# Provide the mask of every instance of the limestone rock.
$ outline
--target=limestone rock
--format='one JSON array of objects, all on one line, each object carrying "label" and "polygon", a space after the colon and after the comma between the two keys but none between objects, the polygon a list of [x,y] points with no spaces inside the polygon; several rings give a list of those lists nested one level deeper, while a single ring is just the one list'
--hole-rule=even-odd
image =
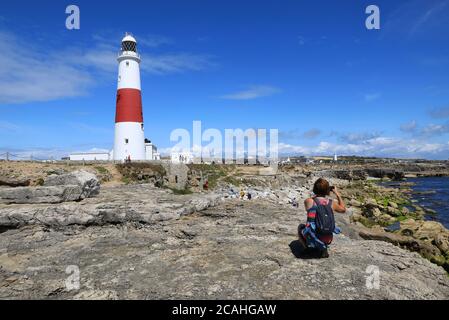
[{"label": "limestone rock", "polygon": [[398,204],[394,202],[391,202],[391,200],[388,204],[389,206],[395,209],[398,209]]},{"label": "limestone rock", "polygon": [[[329,250],[330,257],[326,259],[302,259],[301,247],[296,240],[298,209],[283,205],[279,206],[267,200],[251,201],[231,200],[209,207],[197,215],[153,224],[130,223],[128,219],[176,212],[198,195],[175,195],[143,185],[135,186],[122,186],[117,189],[104,188],[99,197],[87,199],[81,203],[67,203],[52,206],[61,211],[50,214],[55,220],[59,216],[70,216],[69,211],[78,208],[72,215],[81,216],[82,212],[99,221],[108,217],[124,222],[79,228],[75,225],[68,225],[61,229],[48,229],[36,224],[20,230],[9,230],[0,234],[0,272],[7,285],[0,286],[0,299],[79,299],[322,299],[446,299],[449,295],[449,279],[443,269],[414,253],[385,242],[358,239],[351,234],[353,228],[346,215],[336,215],[337,225],[342,227],[342,234],[336,236]],[[79,290],[66,290],[64,283],[67,278],[66,267],[73,264],[79,266],[81,278]],[[377,291],[366,287],[368,266],[376,266],[380,272],[380,287]],[[34,217],[39,220],[47,213],[43,213]]]},{"label": "limestone rock", "polygon": [[81,193],[78,199],[83,199],[88,197],[93,196],[98,194],[100,189],[100,183],[96,176],[92,173],[82,170],[78,170],[65,174],[55,175],[51,175],[44,180],[44,186],[57,186],[76,185],[81,188]]},{"label": "limestone rock", "polygon": [[0,186],[18,187],[19,186],[26,186],[30,185],[30,179],[28,179],[23,177],[19,177],[1,176],[0,174]]},{"label": "limestone rock", "polygon": [[0,203],[7,204],[28,204],[51,203],[60,203],[66,201],[74,201],[79,200],[83,190],[78,185],[70,185],[68,186],[59,186],[37,187],[26,187],[6,188],[0,189]]},{"label": "limestone rock", "polygon": [[401,215],[401,211],[398,209],[391,206],[388,206],[387,209],[387,213],[392,216],[396,217]]}]

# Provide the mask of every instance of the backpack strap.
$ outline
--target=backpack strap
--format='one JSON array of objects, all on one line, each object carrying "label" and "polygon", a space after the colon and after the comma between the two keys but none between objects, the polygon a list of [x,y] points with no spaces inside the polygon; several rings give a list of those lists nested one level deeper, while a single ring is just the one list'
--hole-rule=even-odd
[{"label": "backpack strap", "polygon": [[[317,197],[313,198],[314,202],[317,206],[322,205],[322,204],[318,202]],[[328,201],[327,205],[324,206],[330,206],[331,210],[332,208],[332,199],[328,199]]]}]

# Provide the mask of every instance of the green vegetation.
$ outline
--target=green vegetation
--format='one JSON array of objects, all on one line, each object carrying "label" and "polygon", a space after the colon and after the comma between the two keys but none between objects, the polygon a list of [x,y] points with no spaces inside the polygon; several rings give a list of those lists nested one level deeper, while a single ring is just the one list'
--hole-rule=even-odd
[{"label": "green vegetation", "polygon": [[142,182],[146,182],[153,181],[157,187],[163,185],[163,180],[166,175],[166,171],[162,165],[149,163],[130,163],[128,164],[117,164],[116,167],[119,172],[122,176],[122,182],[126,184]]},{"label": "green vegetation", "polygon": [[231,184],[235,186],[240,186],[241,184],[241,180],[238,179],[232,176],[227,176],[222,180],[225,182]]},{"label": "green vegetation", "polygon": [[172,190],[174,194],[178,195],[182,195],[191,194],[193,193],[189,188],[181,189],[174,188],[168,187],[168,189]]},{"label": "green vegetation", "polygon": [[41,177],[39,177],[36,182],[36,185],[39,186],[43,186],[44,184],[44,179]]},{"label": "green vegetation", "polygon": [[360,216],[357,221],[359,222],[366,227],[371,228],[377,225],[379,225],[379,223],[371,219],[367,218],[363,216]]},{"label": "green vegetation", "polygon": [[126,184],[130,184],[131,183],[131,179],[128,177],[122,177],[121,181]]},{"label": "green vegetation", "polygon": [[208,164],[189,164],[188,166],[191,172],[196,172],[204,177],[208,179],[209,188],[214,189],[217,185],[219,180],[221,180],[235,167],[231,165],[224,166],[226,165]]},{"label": "green vegetation", "polygon": [[101,174],[109,174],[109,171],[105,168],[101,166],[95,166],[95,168],[94,166],[95,170]]}]

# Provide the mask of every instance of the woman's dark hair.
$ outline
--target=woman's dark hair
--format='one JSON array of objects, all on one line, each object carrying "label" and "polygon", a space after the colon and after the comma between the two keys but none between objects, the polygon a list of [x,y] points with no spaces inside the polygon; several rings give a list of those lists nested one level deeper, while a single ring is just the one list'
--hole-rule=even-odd
[{"label": "woman's dark hair", "polygon": [[330,186],[328,181],[322,178],[320,178],[314,183],[313,192],[316,196],[326,196],[330,194]]}]

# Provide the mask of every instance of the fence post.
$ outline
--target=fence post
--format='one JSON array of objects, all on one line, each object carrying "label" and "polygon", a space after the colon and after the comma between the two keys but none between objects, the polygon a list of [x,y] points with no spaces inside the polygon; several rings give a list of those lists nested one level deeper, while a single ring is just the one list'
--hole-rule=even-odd
[{"label": "fence post", "polygon": [[6,152],[6,161],[9,161],[9,152]]}]

